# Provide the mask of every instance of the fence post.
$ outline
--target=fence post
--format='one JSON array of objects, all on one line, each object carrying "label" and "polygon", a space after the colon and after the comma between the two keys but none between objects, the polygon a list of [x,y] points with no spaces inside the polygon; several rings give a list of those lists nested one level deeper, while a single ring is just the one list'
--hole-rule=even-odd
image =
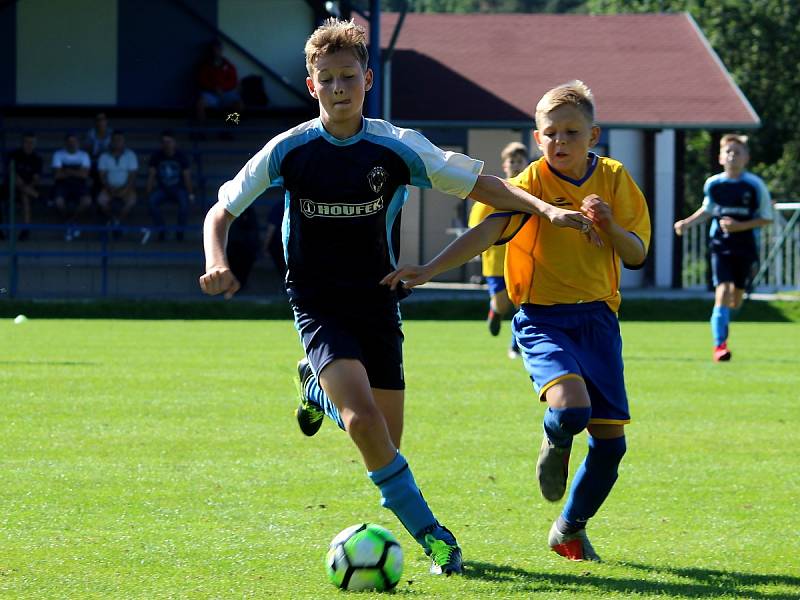
[{"label": "fence post", "polygon": [[9,163],[9,173],[8,177],[9,187],[9,205],[8,209],[9,237],[9,284],[8,282],[9,295],[12,299],[16,296],[18,279],[18,272],[17,274],[18,262],[16,252],[15,212],[16,202],[16,179],[15,161],[12,159]]}]

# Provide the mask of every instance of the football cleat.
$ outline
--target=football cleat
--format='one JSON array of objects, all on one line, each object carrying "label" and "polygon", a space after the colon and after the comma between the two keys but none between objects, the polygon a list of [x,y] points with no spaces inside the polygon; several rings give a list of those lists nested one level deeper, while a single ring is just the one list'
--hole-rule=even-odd
[{"label": "football cleat", "polygon": [[496,312],[490,307],[487,317],[487,325],[492,336],[497,336],[500,331],[502,319],[502,315]]},{"label": "football cleat", "polygon": [[308,359],[304,358],[298,362],[297,367],[298,378],[295,380],[300,401],[298,408],[294,411],[299,427],[303,434],[310,437],[316,434],[319,430],[322,424],[324,417],[324,412],[315,404],[308,399],[306,393],[306,385],[313,375]]},{"label": "football cleat", "polygon": [[582,529],[574,533],[564,534],[559,531],[556,520],[551,527],[548,538],[548,543],[551,549],[558,554],[574,561],[588,561],[601,562],[600,558],[595,551],[588,539],[585,529]]},{"label": "football cleat", "polygon": [[565,448],[554,446],[545,433],[537,460],[536,473],[542,495],[547,500],[553,502],[560,500],[565,495],[568,473],[568,468],[571,449],[571,445]]},{"label": "football cleat", "polygon": [[438,539],[431,533],[427,533],[424,537],[424,541],[428,548],[425,553],[432,558],[430,573],[436,575],[444,575],[449,576],[453,574],[461,574],[463,566],[461,550],[451,532],[446,528],[437,524],[434,528],[444,535],[448,539]]},{"label": "football cleat", "polygon": [[713,360],[716,362],[722,362],[731,360],[732,355],[730,351],[727,347],[727,343],[723,342],[715,347],[713,351]]}]

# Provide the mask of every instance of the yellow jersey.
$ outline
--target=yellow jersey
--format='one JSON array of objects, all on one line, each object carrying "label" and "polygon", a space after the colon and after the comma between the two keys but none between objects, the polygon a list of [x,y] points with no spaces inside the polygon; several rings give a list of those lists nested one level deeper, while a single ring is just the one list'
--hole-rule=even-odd
[{"label": "yellow jersey", "polygon": [[[505,276],[509,297],[515,305],[527,303],[547,305],[605,301],[614,312],[618,311],[621,299],[619,291],[621,272],[620,260],[607,236],[598,230],[604,246],[599,248],[588,242],[583,234],[572,228],[558,228],[531,215],[518,214],[513,216],[498,243],[507,242]],[[582,180],[574,180],[551,169],[544,158],[537,160],[509,182],[553,205],[566,209],[579,210],[583,199],[590,194],[596,194],[609,205],[616,223],[639,238],[648,251],[651,233],[649,213],[644,196],[621,162],[589,153],[590,165]]]},{"label": "yellow jersey", "polygon": [[[481,254],[482,266],[482,273],[484,277],[502,277],[504,274],[504,266],[506,250],[504,245],[494,245]],[[493,207],[476,201],[471,208],[468,221],[468,227],[472,228],[481,223],[484,219],[495,211]]]}]

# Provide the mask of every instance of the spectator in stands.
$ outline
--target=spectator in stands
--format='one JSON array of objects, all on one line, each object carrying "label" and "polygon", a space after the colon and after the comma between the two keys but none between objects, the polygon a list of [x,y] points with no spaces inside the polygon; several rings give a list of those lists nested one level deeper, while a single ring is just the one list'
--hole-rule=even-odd
[{"label": "spectator in stands", "polygon": [[105,152],[109,150],[111,142],[111,132],[108,126],[108,121],[105,113],[98,113],[95,117],[95,125],[90,129],[87,132],[84,144],[84,148],[91,158],[91,162],[90,177],[92,186],[91,191],[93,198],[101,191],[102,183],[98,169],[99,157]]},{"label": "spectator in stands", "polygon": [[284,201],[277,201],[273,205],[268,214],[267,221],[267,225],[264,242],[264,252],[271,257],[277,271],[283,280],[285,277],[287,269],[285,259],[281,233],[284,210]]},{"label": "spectator in stands", "polygon": [[[176,240],[182,241],[184,237],[184,232],[187,222],[189,202],[195,202],[190,170],[190,163],[188,157],[177,148],[177,142],[173,132],[168,130],[161,133],[161,148],[150,157],[148,177],[146,188],[150,213],[159,241],[164,241],[166,237],[165,224],[160,205],[166,201],[172,201],[178,204],[178,208]],[[150,231],[146,229],[141,243],[146,243],[150,236]]]},{"label": "spectator in stands", "polygon": [[42,171],[43,163],[41,156],[35,151],[36,143],[36,135],[31,132],[27,132],[23,135],[21,147],[8,155],[8,161],[6,173],[11,173],[12,161],[15,175],[14,180],[15,196],[22,207],[22,219],[23,227],[20,230],[18,238],[22,242],[30,237],[30,230],[23,226],[31,223],[31,208],[33,201],[39,198],[39,179]]},{"label": "spectator in stands", "polygon": [[52,161],[52,167],[54,171],[54,203],[62,222],[67,224],[67,229],[65,233],[65,240],[70,241],[74,238],[79,237],[81,232],[77,225],[79,217],[90,208],[92,203],[89,186],[89,173],[91,162],[89,155],[84,151],[80,149],[77,134],[70,132],[65,135],[65,147],[55,152]]},{"label": "spectator in stands", "polygon": [[138,161],[135,153],[126,147],[124,133],[118,129],[112,133],[110,149],[99,156],[98,167],[102,186],[97,199],[98,205],[110,224],[114,227],[114,238],[120,237],[121,232],[118,228],[127,217],[137,200],[135,185],[135,180],[138,169]]},{"label": "spectator in stands", "polygon": [[235,66],[223,56],[223,49],[221,40],[215,40],[210,44],[208,54],[198,70],[198,81],[200,92],[196,108],[197,119],[203,123],[206,119],[206,108],[229,108],[240,113],[243,106],[240,94],[238,76]]}]

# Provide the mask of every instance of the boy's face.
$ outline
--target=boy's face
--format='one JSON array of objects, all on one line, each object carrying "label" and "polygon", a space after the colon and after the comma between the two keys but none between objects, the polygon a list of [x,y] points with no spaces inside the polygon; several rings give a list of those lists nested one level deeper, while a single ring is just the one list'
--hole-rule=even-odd
[{"label": "boy's face", "polygon": [[728,142],[720,147],[719,163],[724,169],[736,172],[743,171],[749,160],[749,153],[747,147],[737,142]]},{"label": "boy's face", "polygon": [[349,48],[320,56],[313,68],[312,75],[305,80],[310,94],[319,101],[320,115],[324,125],[331,126],[333,134],[338,130],[346,130],[350,127],[360,128],[362,111],[366,91],[372,87],[373,77],[371,69],[364,72],[354,53]]},{"label": "boy's face", "polygon": [[587,155],[589,148],[597,143],[600,133],[600,128],[592,125],[584,113],[575,106],[563,105],[541,116],[537,115],[537,123],[538,129],[534,131],[534,137],[542,153],[549,165],[561,173],[576,179],[582,178],[586,171],[587,165]]},{"label": "boy's face", "polygon": [[502,166],[506,178],[510,178],[515,177],[521,173],[528,164],[528,159],[522,152],[517,152],[504,159]]}]

